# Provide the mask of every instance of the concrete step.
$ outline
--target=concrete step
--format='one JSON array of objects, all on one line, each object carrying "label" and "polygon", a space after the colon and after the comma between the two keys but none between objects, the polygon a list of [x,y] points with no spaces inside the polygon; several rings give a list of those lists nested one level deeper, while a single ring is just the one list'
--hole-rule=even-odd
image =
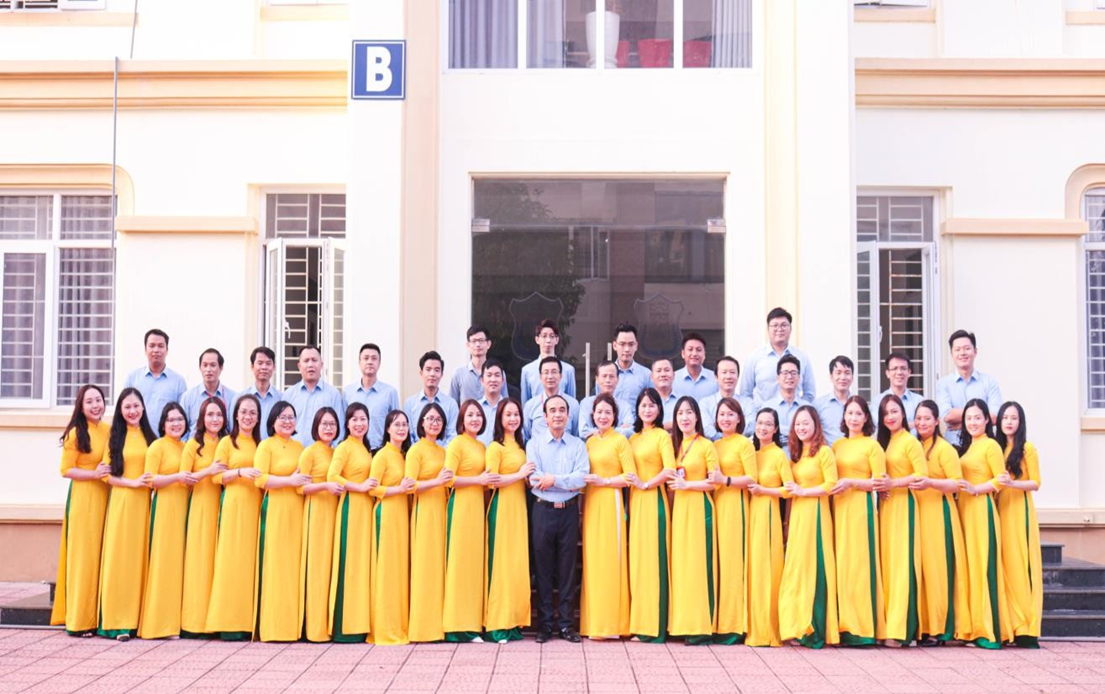
[{"label": "concrete step", "polygon": [[1067,587],[1105,587],[1105,566],[1067,557],[1060,565],[1050,565],[1045,562],[1042,570],[1045,587],[1053,585],[1059,585]]},{"label": "concrete step", "polygon": [[1063,557],[1062,558],[1064,545],[1061,543],[1055,543],[1041,542],[1042,558],[1043,565],[1058,565],[1062,563]]},{"label": "concrete step", "polygon": [[1092,610],[1045,610],[1042,621],[1041,629],[1043,637],[1105,637],[1105,611]]},{"label": "concrete step", "polygon": [[52,607],[52,603],[49,593],[45,592],[37,595],[8,603],[0,606],[0,626],[49,626]]},{"label": "concrete step", "polygon": [[1099,587],[1072,587],[1047,585],[1044,590],[1044,611],[1056,610],[1067,611],[1105,611],[1105,588]]}]

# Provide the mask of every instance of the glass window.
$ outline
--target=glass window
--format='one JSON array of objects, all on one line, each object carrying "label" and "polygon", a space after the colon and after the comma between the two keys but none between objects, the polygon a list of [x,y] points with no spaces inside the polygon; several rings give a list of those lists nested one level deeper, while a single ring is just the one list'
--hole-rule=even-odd
[{"label": "glass window", "polygon": [[605,29],[604,33],[607,55],[605,63],[606,68],[656,68],[673,67],[674,8],[673,0],[606,0]]},{"label": "glass window", "polygon": [[517,68],[517,16],[518,0],[449,0],[449,28],[450,42],[449,67],[474,69]]},{"label": "glass window", "polygon": [[1087,193],[1084,199],[1084,213],[1089,225],[1089,232],[1085,239],[1086,255],[1086,279],[1087,393],[1088,407],[1094,409],[1105,408],[1105,189],[1097,189]]},{"label": "glass window", "polygon": [[708,363],[724,353],[724,234],[707,233],[707,219],[723,217],[724,182],[720,179],[654,180],[484,180],[475,181],[474,216],[490,220],[490,232],[473,234],[473,321],[489,326],[493,343],[491,355],[505,363],[510,383],[517,385],[522,366],[538,357],[532,329],[542,318],[553,318],[561,327],[560,357],[576,366],[577,394],[582,393],[595,364],[606,357],[613,327],[623,321],[635,324],[639,331],[638,361],[646,365],[660,357],[673,358],[678,369],[682,332],[696,330],[706,337]]},{"label": "glass window", "polygon": [[749,67],[751,63],[752,9],[750,0],[683,0],[683,67],[691,68],[700,67],[731,68]]},{"label": "glass window", "polygon": [[527,4],[527,66],[531,68],[575,68],[594,67],[597,56],[595,0],[524,0]]}]

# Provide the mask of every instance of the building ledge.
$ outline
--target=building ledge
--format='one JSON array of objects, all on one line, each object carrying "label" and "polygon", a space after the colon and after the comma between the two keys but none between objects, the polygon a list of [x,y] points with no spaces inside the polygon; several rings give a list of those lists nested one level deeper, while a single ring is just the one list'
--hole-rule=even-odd
[{"label": "building ledge", "polygon": [[345,21],[349,19],[349,5],[314,5],[292,6],[271,6],[265,5],[260,8],[260,20],[266,22],[279,22],[328,21]]},{"label": "building ledge", "polygon": [[0,410],[0,430],[55,430],[59,437],[69,421],[71,410],[67,408],[22,409]]},{"label": "building ledge", "polygon": [[1038,520],[1041,526],[1078,528],[1083,527],[1100,527],[1105,526],[1105,509],[1099,508],[1043,509],[1038,507],[1037,512]]},{"label": "building ledge", "polygon": [[141,234],[257,234],[257,219],[251,217],[194,217],[172,216],[118,216],[116,220],[116,228],[120,233]]},{"label": "building ledge", "polygon": [[1097,11],[1092,10],[1088,11],[1067,11],[1065,15],[1065,23],[1068,25],[1105,25],[1105,11]]},{"label": "building ledge", "polygon": [[1088,233],[1088,224],[1085,220],[1069,219],[1012,219],[990,218],[949,218],[941,224],[941,234],[945,236],[1035,237],[1079,237]]},{"label": "building ledge", "polygon": [[139,22],[139,16],[131,12],[83,11],[35,11],[33,12],[0,12],[0,29],[16,27],[129,27]]},{"label": "building ledge", "polygon": [[854,12],[854,21],[864,23],[936,23],[936,8],[887,8],[856,8]]}]

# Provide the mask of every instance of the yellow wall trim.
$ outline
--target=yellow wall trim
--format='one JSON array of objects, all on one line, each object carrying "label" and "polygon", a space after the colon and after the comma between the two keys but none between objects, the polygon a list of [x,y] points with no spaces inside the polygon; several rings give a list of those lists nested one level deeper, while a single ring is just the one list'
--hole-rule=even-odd
[{"label": "yellow wall trim", "polygon": [[1105,186],[1105,164],[1086,164],[1076,169],[1068,179],[1065,192],[1065,216],[1069,219],[1081,219],[1083,215],[1083,197],[1088,190],[1095,187]]},{"label": "yellow wall trim", "polygon": [[[340,60],[138,61],[121,61],[119,79],[119,107],[125,109],[141,108],[316,107],[345,108],[347,95],[347,63]],[[0,61],[0,110],[22,109],[108,109],[112,107],[113,61]]]},{"label": "yellow wall trim", "polygon": [[[22,189],[45,190],[77,190],[100,189],[110,192],[111,186],[111,166],[107,164],[0,164],[0,190],[17,190]],[[116,193],[118,197],[118,211],[124,215],[133,211],[134,197],[134,187],[132,179],[125,169],[117,166],[115,170],[116,174]],[[0,84],[4,80],[0,76]],[[0,103],[4,99],[0,95]]]},{"label": "yellow wall trim", "polygon": [[288,6],[265,6],[260,7],[260,20],[265,21],[277,22],[292,21],[344,21],[349,19],[349,10],[348,5],[318,5]]},{"label": "yellow wall trim", "polygon": [[1067,11],[1065,15],[1065,23],[1068,25],[1105,25],[1105,11],[1094,11]]},{"label": "yellow wall trim", "polygon": [[120,233],[143,234],[256,234],[258,225],[255,218],[246,216],[212,217],[149,216],[118,216],[116,220],[116,228]]},{"label": "yellow wall trim", "polygon": [[61,522],[64,514],[64,504],[0,504],[0,523],[25,522]]},{"label": "yellow wall trim", "polygon": [[1075,508],[1071,509],[1037,509],[1038,519],[1041,525],[1074,527],[1105,526],[1105,509],[1095,508]]},{"label": "yellow wall trim", "polygon": [[1105,432],[1105,415],[1083,415],[1080,419],[1080,429],[1084,432]]},{"label": "yellow wall trim", "polygon": [[0,29],[14,27],[128,27],[140,21],[140,14],[136,17],[130,12],[84,11],[68,11],[44,12],[0,12]]},{"label": "yellow wall trim", "polygon": [[856,60],[855,88],[857,107],[902,107],[925,108],[963,107],[1016,108],[1105,108],[1105,59],[979,59],[945,58],[901,59],[864,58]]},{"label": "yellow wall trim", "polygon": [[941,235],[999,236],[1006,237],[1029,236],[1080,236],[1088,233],[1087,221],[1075,219],[1026,219],[974,218],[949,218],[941,224]]},{"label": "yellow wall trim", "polygon": [[888,8],[855,8],[854,13],[854,22],[885,23],[936,23],[936,8],[905,8],[897,9],[886,7]]}]

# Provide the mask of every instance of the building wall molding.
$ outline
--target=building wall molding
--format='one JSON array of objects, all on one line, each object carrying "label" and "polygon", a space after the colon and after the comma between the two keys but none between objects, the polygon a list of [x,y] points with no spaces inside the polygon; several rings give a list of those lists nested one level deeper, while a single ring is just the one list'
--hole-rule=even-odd
[{"label": "building wall molding", "polygon": [[260,9],[260,21],[274,22],[331,21],[347,21],[349,17],[349,5],[300,5],[278,6],[263,5]]},{"label": "building wall molding", "polygon": [[1105,108],[1105,59],[1048,58],[1044,59],[884,58],[856,58],[855,86],[857,107],[972,108]]},{"label": "building wall molding", "polygon": [[[347,99],[347,62],[340,60],[237,60],[215,61],[135,61],[120,61],[118,99],[120,109],[183,108],[269,108],[292,107],[345,108]],[[0,110],[81,109],[111,109],[113,94],[113,60],[95,61],[0,61]]]},{"label": "building wall molding", "polygon": [[945,236],[1035,237],[1078,237],[1088,233],[1088,225],[1086,221],[1078,219],[1012,219],[990,218],[948,218],[941,224],[941,234]]},{"label": "building wall molding", "polygon": [[118,216],[116,220],[116,228],[120,233],[139,234],[256,234],[258,226],[257,219],[247,216],[223,216],[201,217],[173,216]]},{"label": "building wall molding", "polygon": [[[112,168],[110,164],[0,164],[0,190],[48,190],[53,191],[101,189],[110,193],[112,181]],[[124,215],[133,211],[134,201],[134,187],[133,180],[128,172],[121,167],[115,166],[115,183],[118,200],[117,210]],[[0,103],[5,98],[0,95]],[[4,79],[0,75],[0,83]]]},{"label": "building wall molding", "polygon": [[64,504],[0,504],[0,523],[60,523],[64,515]]},{"label": "building wall molding", "polygon": [[141,15],[137,15],[131,12],[97,11],[45,11],[41,12],[0,12],[0,28],[23,27],[130,27],[139,23]]},{"label": "building wall molding", "polygon": [[1105,25],[1105,12],[1090,10],[1088,11],[1067,11],[1065,14],[1065,21],[1066,25]]},{"label": "building wall molding", "polygon": [[936,11],[935,7],[925,8],[891,8],[855,8],[853,21],[867,23],[936,23]]},{"label": "building wall molding", "polygon": [[1083,198],[1086,192],[1092,188],[1105,186],[1105,162],[1096,164],[1086,164],[1074,170],[1068,179],[1065,190],[1064,212],[1067,219],[1081,219],[1083,215]]}]

